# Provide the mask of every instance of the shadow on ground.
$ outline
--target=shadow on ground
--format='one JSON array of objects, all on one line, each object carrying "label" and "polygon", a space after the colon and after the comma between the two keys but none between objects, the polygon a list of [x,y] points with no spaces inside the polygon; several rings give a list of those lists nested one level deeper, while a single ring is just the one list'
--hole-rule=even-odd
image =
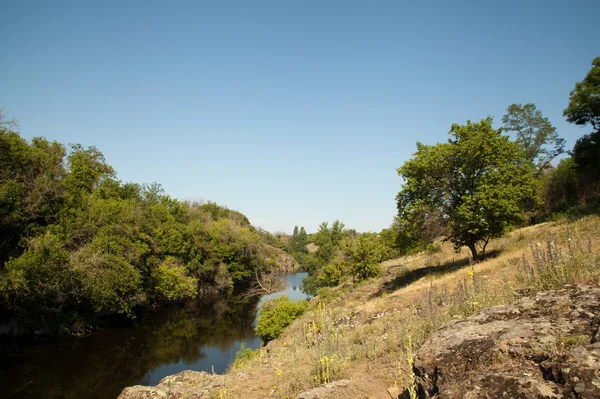
[{"label": "shadow on ground", "polygon": [[[441,275],[455,271],[469,265],[470,259],[466,258],[445,263],[437,266],[427,266],[413,270],[409,270],[405,267],[400,266],[396,276],[390,280],[384,282],[378,291],[370,297],[378,297],[384,294],[389,293],[409,285],[426,276],[432,276]],[[492,250],[481,256],[481,261],[498,256],[500,251],[496,250]]]}]

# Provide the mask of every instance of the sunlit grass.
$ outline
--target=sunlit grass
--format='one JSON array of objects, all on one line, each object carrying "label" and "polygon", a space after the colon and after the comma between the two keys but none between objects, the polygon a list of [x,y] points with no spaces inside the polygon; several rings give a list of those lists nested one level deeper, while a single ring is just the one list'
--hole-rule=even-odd
[{"label": "sunlit grass", "polygon": [[[229,373],[226,384],[231,397],[261,398],[266,397],[291,398],[308,389],[342,379],[350,379],[359,387],[363,385],[382,390],[370,395],[387,395],[385,388],[396,387],[400,392],[412,385],[410,361],[422,343],[442,324],[451,319],[467,317],[491,306],[509,303],[518,298],[517,292],[535,292],[567,284],[582,283],[600,284],[599,256],[594,252],[600,238],[600,216],[591,216],[575,222],[551,222],[516,230],[489,244],[488,253],[493,254],[478,264],[469,263],[467,251],[455,252],[449,243],[436,243],[440,251],[413,255],[382,263],[383,277],[370,280],[357,287],[338,287],[324,291],[324,295],[312,301],[308,312],[290,326],[279,339],[272,342],[244,365]],[[250,375],[242,381],[239,373]]]}]

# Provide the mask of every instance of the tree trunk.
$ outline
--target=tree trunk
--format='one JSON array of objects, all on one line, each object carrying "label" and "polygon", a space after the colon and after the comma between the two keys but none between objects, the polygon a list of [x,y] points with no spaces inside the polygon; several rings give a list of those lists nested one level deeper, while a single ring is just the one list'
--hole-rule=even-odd
[{"label": "tree trunk", "polygon": [[470,250],[472,254],[472,257],[473,261],[477,262],[479,259],[475,243],[474,242],[472,243],[467,244],[467,246]]},{"label": "tree trunk", "polygon": [[484,245],[482,247],[482,252],[485,256],[486,250],[486,248],[490,240],[490,237],[489,237],[484,240]]}]

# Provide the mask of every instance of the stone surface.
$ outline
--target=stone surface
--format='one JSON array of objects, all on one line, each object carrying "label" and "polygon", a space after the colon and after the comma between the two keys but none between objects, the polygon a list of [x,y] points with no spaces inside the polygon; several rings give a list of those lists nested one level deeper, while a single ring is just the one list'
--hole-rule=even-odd
[{"label": "stone surface", "polygon": [[[464,398],[600,398],[600,342],[596,342],[599,334],[600,318],[600,288],[580,286],[538,294],[534,297],[522,299],[514,304],[489,308],[472,317],[446,323],[424,343],[418,352],[413,366],[419,398],[437,398],[441,399]],[[401,397],[407,397],[406,391]]]},{"label": "stone surface", "polygon": [[161,398],[168,399],[205,399],[219,396],[218,390],[223,387],[223,375],[214,375],[204,372],[198,372],[187,370],[164,378],[155,386],[136,386],[125,388],[117,399],[157,399]]},{"label": "stone surface", "polygon": [[311,389],[300,394],[296,396],[296,399],[316,399],[329,397],[332,393],[341,388],[346,388],[350,381],[346,380],[339,380],[327,384],[323,386]]}]

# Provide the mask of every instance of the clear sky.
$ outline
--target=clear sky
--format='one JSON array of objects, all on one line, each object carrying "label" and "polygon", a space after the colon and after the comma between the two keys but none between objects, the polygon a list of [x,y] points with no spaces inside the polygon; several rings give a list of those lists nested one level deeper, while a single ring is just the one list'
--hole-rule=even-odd
[{"label": "clear sky", "polygon": [[508,104],[534,102],[558,129],[570,149],[577,138],[590,130],[567,124],[562,115],[571,89],[589,71],[593,57],[600,56],[600,1],[349,1],[286,1],[50,1],[0,0],[0,104],[9,116],[18,120],[23,137],[44,136],[51,140],[99,147],[122,181],[159,182],[174,198],[211,200],[247,214],[253,224],[271,231],[291,231],[296,223],[313,232],[320,222],[338,219],[360,231],[377,231],[390,225],[396,212],[395,197],[402,183],[395,170],[414,153],[416,140],[431,144],[446,140],[450,125],[493,115],[497,127]]}]

